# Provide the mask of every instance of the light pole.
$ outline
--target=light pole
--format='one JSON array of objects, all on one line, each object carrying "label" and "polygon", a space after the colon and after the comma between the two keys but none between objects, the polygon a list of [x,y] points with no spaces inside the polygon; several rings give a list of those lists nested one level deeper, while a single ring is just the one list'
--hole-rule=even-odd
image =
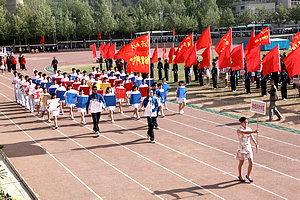
[{"label": "light pole", "polygon": [[53,37],[53,41],[55,45],[56,43],[56,20],[55,16],[52,16],[53,22],[54,20],[54,24]]}]

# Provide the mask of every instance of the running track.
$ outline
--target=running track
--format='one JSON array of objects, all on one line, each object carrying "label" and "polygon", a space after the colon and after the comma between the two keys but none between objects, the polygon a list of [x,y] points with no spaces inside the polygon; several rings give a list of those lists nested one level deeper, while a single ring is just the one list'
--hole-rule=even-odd
[{"label": "running track", "polygon": [[[254,156],[253,176],[254,184],[236,182],[237,168],[237,162],[234,157],[237,149],[237,138],[235,130],[239,125],[235,120],[214,114],[189,108],[185,108],[185,115],[176,114],[177,105],[169,102],[169,110],[165,112],[166,117],[157,119],[161,129],[155,130],[156,144],[149,143],[146,139],[147,124],[145,118],[138,121],[131,118],[132,114],[131,108],[127,107],[123,115],[115,113],[115,124],[106,121],[108,116],[106,111],[101,117],[100,126],[102,134],[99,138],[93,138],[91,117],[87,116],[88,124],[84,127],[79,125],[80,117],[76,112],[75,120],[71,120],[64,116],[59,117],[59,130],[52,130],[52,124],[42,121],[36,116],[26,112],[13,102],[13,88],[10,83],[11,75],[1,75],[0,84],[0,142],[5,145],[5,153],[40,199],[187,199],[298,199],[300,194],[300,142],[299,135],[289,133],[260,126],[260,149]],[[65,64],[72,54],[64,53]],[[35,67],[41,71],[45,66]],[[245,175],[247,165],[243,166]],[[249,124],[254,129],[256,124]]]}]

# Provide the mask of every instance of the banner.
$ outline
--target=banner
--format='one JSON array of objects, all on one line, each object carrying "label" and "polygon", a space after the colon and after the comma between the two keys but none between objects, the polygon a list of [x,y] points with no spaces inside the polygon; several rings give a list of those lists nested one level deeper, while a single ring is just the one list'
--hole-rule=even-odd
[{"label": "banner", "polygon": [[102,89],[105,93],[107,89],[107,88],[112,86],[111,85],[110,83],[103,83],[100,85],[100,89]]},{"label": "banner", "polygon": [[141,93],[137,93],[139,94],[131,94],[130,101],[131,106],[133,104],[139,104],[141,101]]},{"label": "banner", "polygon": [[54,92],[55,94],[55,92],[57,88],[49,88],[48,91],[49,89],[49,93],[51,96]]},{"label": "banner", "polygon": [[86,95],[82,96],[77,96],[77,102],[76,107],[79,108],[86,108],[89,97]]},{"label": "banner", "polygon": [[165,83],[162,83],[162,87],[164,90],[166,94],[167,95],[169,91],[170,85]]},{"label": "banner", "polygon": [[152,87],[153,82],[154,84],[154,79],[146,79],[145,83],[150,87]]},{"label": "banner", "polygon": [[78,89],[81,84],[82,83],[73,83],[73,89],[78,90]]},{"label": "banner", "polygon": [[116,88],[116,98],[121,99],[125,99],[126,97],[126,89],[124,88]]},{"label": "banner", "polygon": [[147,90],[148,92],[149,87],[140,87],[139,90],[141,94],[141,97],[147,97],[148,95]]},{"label": "banner", "polygon": [[57,91],[57,99],[58,97],[61,101],[65,100],[65,99],[64,95],[66,91]]},{"label": "banner", "polygon": [[106,106],[116,106],[116,95],[112,94],[114,95],[109,94],[111,95],[104,95],[104,99],[106,103]]},{"label": "banner", "polygon": [[125,83],[124,86],[125,90],[126,88],[126,91],[131,91],[133,86],[133,82],[129,82],[131,83]]},{"label": "banner", "polygon": [[47,95],[42,94],[41,97],[40,102],[40,106],[47,106],[47,101],[51,99],[51,96],[49,94]]},{"label": "banner", "polygon": [[136,80],[136,83],[137,87],[141,87],[139,86],[142,85],[142,80],[138,80],[140,79]]},{"label": "banner", "polygon": [[51,111],[59,110],[60,105],[59,100],[59,98],[55,98],[57,99],[53,99],[47,100],[47,103],[49,106],[48,110]]},{"label": "banner", "polygon": [[186,98],[186,93],[187,89],[186,88],[178,87],[177,89],[177,93],[176,97],[179,98]]},{"label": "banner", "polygon": [[73,93],[71,93],[67,92],[66,95],[65,102],[71,104],[75,104],[76,102],[76,98],[77,94]]}]

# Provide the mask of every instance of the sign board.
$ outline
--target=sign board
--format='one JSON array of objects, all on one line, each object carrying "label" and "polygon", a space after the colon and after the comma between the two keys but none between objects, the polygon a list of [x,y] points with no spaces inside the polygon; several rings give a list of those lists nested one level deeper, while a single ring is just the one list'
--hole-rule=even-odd
[{"label": "sign board", "polygon": [[266,114],[266,102],[255,100],[253,99],[252,98],[251,103],[250,111],[256,113],[264,115]]},{"label": "sign board", "polygon": [[300,84],[300,80],[299,77],[294,77],[293,79],[293,83],[298,84]]}]

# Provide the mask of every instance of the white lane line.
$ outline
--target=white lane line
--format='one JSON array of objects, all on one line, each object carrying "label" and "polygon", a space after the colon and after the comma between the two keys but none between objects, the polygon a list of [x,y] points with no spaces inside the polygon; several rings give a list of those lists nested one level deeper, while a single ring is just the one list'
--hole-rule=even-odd
[{"label": "white lane line", "polygon": [[[277,194],[262,187],[255,184],[253,184],[254,186],[263,190],[270,193],[283,199],[288,199]],[[219,150],[217,149],[213,147],[211,147],[202,143],[200,143],[200,144],[208,147],[214,149]],[[234,155],[221,150],[219,151],[221,151],[226,154],[233,156],[234,156]],[[230,175],[234,177],[236,176]],[[169,132],[166,130],[165,130],[165,131]],[[182,154],[185,155],[187,154]],[[188,157],[190,157],[189,155]],[[208,163],[207,165],[209,165]],[[261,166],[263,166],[262,164]]]},{"label": "white lane line", "polygon": [[[137,181],[122,171],[111,164],[107,161],[102,158],[96,154],[89,150],[85,147],[73,139],[66,135],[64,133],[57,129],[54,129],[62,135],[70,140],[79,146],[93,155],[97,158],[99,159],[120,173],[134,182],[140,186],[145,190],[149,192],[158,198],[162,200],[163,200],[163,198],[156,194],[148,188]],[[12,102],[15,102],[9,98],[5,95],[1,93],[0,94],[1,95],[6,98]],[[53,127],[50,124],[44,121],[43,122],[43,123],[50,127]],[[32,113],[30,114],[38,119],[40,119],[37,116]]]},{"label": "white lane line", "polygon": [[[235,157],[235,155],[230,153],[209,145],[203,143],[192,139],[176,133],[165,129],[160,128],[161,130],[165,130],[164,131],[177,136],[193,142],[199,144],[208,148],[215,149],[213,150],[219,151],[230,156]],[[284,176],[291,178],[295,180],[300,181],[300,179],[290,175],[284,173],[279,171],[266,166],[258,163],[254,162],[254,165],[256,165],[269,170]],[[3,85],[12,89],[14,88],[12,88],[0,82]]]},{"label": "white lane line", "polygon": [[[225,174],[226,174],[234,178],[238,178],[234,175],[233,175],[229,172],[227,172],[219,168],[207,163],[196,158],[192,156],[186,154],[161,143],[156,141],[156,144],[160,145],[170,150],[187,157],[195,161],[205,165]],[[274,195],[283,199],[288,199],[284,197],[269,190],[257,185],[252,183],[251,185],[260,189],[264,191]],[[118,125],[120,127],[125,130],[134,134],[141,137],[142,138],[146,138],[146,137],[142,135],[128,129],[122,126]],[[138,121],[143,123],[146,124],[148,124],[147,123],[140,120]],[[130,116],[123,114],[125,116],[130,117]],[[114,125],[116,125],[115,123]]]},{"label": "white lane line", "polygon": [[[204,130],[200,128],[185,124],[186,123],[182,123],[178,121],[167,118],[163,118],[163,120],[168,120],[175,123],[185,126],[186,126],[199,131],[205,132],[212,135],[223,138],[224,139],[228,139],[226,140],[232,141],[236,143],[238,143],[238,141],[228,137],[217,134],[213,132]],[[292,158],[278,153],[263,149],[264,148],[259,148],[259,150],[267,152],[271,154],[272,154],[288,159],[292,161],[300,162],[300,160],[296,159],[297,158]]]},{"label": "white lane line", "polygon": [[[165,130],[164,131],[177,136],[193,142],[199,144],[208,148],[210,148],[223,153],[233,157],[235,157],[235,155],[230,153],[209,145],[203,143],[192,139],[176,133],[165,129],[160,128],[161,130]],[[284,173],[274,169],[258,163],[254,162],[254,165],[256,165],[269,170],[271,171],[287,177],[291,178],[295,180],[300,181],[300,179],[290,175]],[[0,82],[3,85],[12,89],[14,88],[12,88]],[[34,113],[33,115],[35,116]]]},{"label": "white lane line", "polygon": [[36,144],[41,148],[50,156],[60,165],[69,173],[76,179],[92,193],[98,198],[102,200],[104,200],[101,197],[77,176],[61,162],[47,150],[39,143],[35,140],[25,131],[18,125],[6,115],[1,111],[0,110],[1,115],[2,115],[12,123],[28,137]]},{"label": "white lane line", "polygon": [[[206,119],[200,117],[196,117],[191,115],[184,114],[184,116],[190,117],[195,119],[200,120],[211,123],[218,125],[221,125],[228,128],[236,130],[235,129],[235,128],[228,126],[227,125],[218,123],[210,120],[206,120]],[[260,135],[260,137],[275,141],[280,143],[292,146],[299,148],[300,148],[300,145],[293,144],[288,142],[282,141],[277,139],[262,135]],[[203,112],[208,113],[213,115],[215,114],[205,111],[199,110],[189,107],[187,108],[195,110],[199,112]],[[175,110],[167,109],[170,111],[174,113],[179,113],[175,111],[173,111]],[[225,117],[232,120],[233,119],[226,116],[221,116],[224,117]],[[173,103],[171,104],[177,105],[177,104],[170,102],[167,103]],[[268,128],[272,128],[270,127],[265,127]],[[273,127],[272,129],[274,129]],[[276,128],[275,130],[277,130]]]},{"label": "white lane line", "polygon": [[[209,190],[200,185],[195,183],[191,180],[188,179],[181,175],[158,163],[157,163],[149,158],[144,156],[137,152],[125,146],[106,136],[102,134],[101,133],[101,137],[103,137],[108,140],[120,146],[133,153],[146,160],[147,160],[152,163],[169,172],[182,179],[186,182],[188,182],[196,186],[201,189],[202,189],[211,194],[215,196],[220,199],[224,199],[224,198]],[[93,131],[92,129],[86,126],[83,127],[87,129]],[[123,127],[116,124],[113,124],[116,126],[120,128],[124,128]],[[78,121],[74,120],[72,120],[78,124],[81,124]]]}]

